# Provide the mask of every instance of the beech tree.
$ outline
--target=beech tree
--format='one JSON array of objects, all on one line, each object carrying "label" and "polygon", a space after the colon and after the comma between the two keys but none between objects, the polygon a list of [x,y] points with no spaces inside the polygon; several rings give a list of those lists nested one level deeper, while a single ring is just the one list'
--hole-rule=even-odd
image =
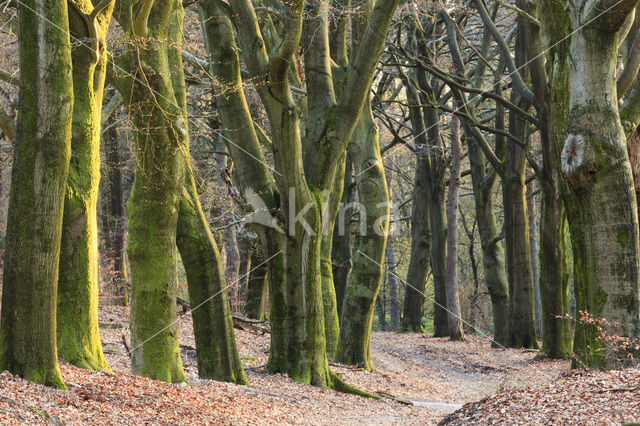
[{"label": "beech tree", "polygon": [[136,141],[136,173],[131,194],[127,203],[129,234],[127,249],[131,267],[132,369],[134,373],[169,382],[185,381],[178,343],[176,313],[177,267],[176,245],[179,250],[187,276],[194,328],[199,373],[201,377],[242,383],[246,381],[237,350],[220,255],[199,202],[192,170],[189,151],[185,83],[181,55],[183,9],[180,1],[157,2],[146,0],[137,4],[125,0],[116,2],[114,15],[127,35],[125,51],[113,66],[110,79],[122,94],[128,109]]},{"label": "beech tree", "polygon": [[56,337],[56,301],[64,203],[71,150],[73,103],[72,61],[66,0],[26,0],[18,3],[20,31],[20,104],[8,216],[2,298],[2,312],[0,331],[0,369],[9,371],[32,381],[65,389],[58,367]]},{"label": "beech tree", "polygon": [[[222,4],[206,1],[201,3],[207,32],[215,30],[216,50],[212,45],[213,38],[209,36],[212,71],[226,89],[217,97],[224,126],[236,135],[245,131],[246,139],[228,137],[228,148],[239,169],[238,174],[241,190],[248,199],[256,195],[276,218],[277,227],[289,235],[282,235],[271,226],[263,226],[262,234],[269,259],[269,285],[272,332],[268,369],[288,373],[294,380],[345,390],[349,389],[328,367],[325,325],[328,316],[337,315],[324,307],[334,305],[335,292],[322,278],[322,256],[328,256],[327,250],[322,251],[323,227],[336,219],[328,214],[331,198],[341,199],[335,191],[336,180],[341,181],[344,155],[364,105],[397,1],[381,0],[364,19],[368,20],[358,48],[349,64],[344,68],[332,69],[327,2],[309,2],[304,13],[312,18],[303,20],[303,2],[284,3],[278,26],[268,16],[259,21],[253,5],[245,0],[232,0],[227,8]],[[272,178],[242,92],[238,52],[234,39],[234,27],[242,57],[269,118],[275,170]],[[302,42],[307,42],[303,68],[296,53]],[[306,97],[299,108],[293,94],[304,90]],[[339,39],[344,41],[336,51],[346,52],[346,31],[341,31]],[[292,85],[301,83],[300,74],[304,73],[306,89]],[[341,74],[342,83],[334,85],[334,79]],[[369,296],[372,310],[376,292]]]},{"label": "beech tree", "polygon": [[74,102],[72,128],[71,156],[65,201],[60,258],[57,309],[58,354],[61,360],[85,368],[97,370],[109,369],[102,350],[98,327],[98,254],[97,205],[100,176],[100,156],[101,112],[107,60],[106,35],[110,23],[113,1],[100,1],[93,5],[90,0],[70,1],[69,17],[70,35],[75,40],[72,55]]},{"label": "beech tree", "polygon": [[[569,118],[560,160],[560,166],[572,198],[581,208],[568,210],[574,255],[577,259],[575,264],[577,309],[598,318],[603,318],[615,325],[610,332],[622,336],[635,336],[638,332],[640,246],[638,238],[638,217],[636,197],[629,158],[626,147],[627,140],[618,110],[616,79],[617,53],[621,29],[638,2],[633,0],[618,2],[604,0],[578,1],[571,5],[569,13],[573,30],[568,54],[578,61],[569,61]],[[586,365],[605,367],[617,364],[598,349],[602,344],[594,326],[577,321],[573,351]]]}]

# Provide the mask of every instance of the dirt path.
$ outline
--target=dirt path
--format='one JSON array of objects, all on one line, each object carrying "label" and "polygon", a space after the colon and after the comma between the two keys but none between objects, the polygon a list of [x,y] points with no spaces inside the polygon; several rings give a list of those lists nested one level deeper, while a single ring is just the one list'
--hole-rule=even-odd
[{"label": "dirt path", "polygon": [[[378,392],[383,396],[379,401],[334,392],[296,383],[281,375],[267,375],[262,371],[268,355],[269,336],[237,330],[238,344],[250,383],[248,387],[198,380],[190,315],[181,318],[179,329],[183,360],[191,386],[170,385],[130,375],[128,356],[122,342],[122,335],[129,339],[128,320],[127,310],[109,306],[101,311],[101,333],[107,358],[114,373],[93,373],[62,364],[62,371],[70,391],[59,391],[32,384],[6,374],[0,376],[0,422],[50,422],[55,419],[70,423],[160,423],[297,424],[434,424],[465,403],[478,400],[499,390],[545,385],[569,367],[567,362],[533,360],[535,353],[516,350],[491,350],[489,338],[471,336],[467,342],[455,342],[414,334],[374,333],[372,345],[376,371],[368,372],[332,363],[332,368],[343,376],[349,383],[371,392]],[[37,408],[42,413],[37,413],[27,407]]]}]

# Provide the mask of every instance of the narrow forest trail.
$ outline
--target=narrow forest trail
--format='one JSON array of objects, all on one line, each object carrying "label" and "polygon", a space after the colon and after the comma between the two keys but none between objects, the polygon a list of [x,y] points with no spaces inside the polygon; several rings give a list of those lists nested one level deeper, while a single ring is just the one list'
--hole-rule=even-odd
[{"label": "narrow forest trail", "polygon": [[491,350],[489,338],[472,336],[463,343],[413,334],[374,333],[372,345],[376,371],[368,372],[340,365],[332,365],[349,383],[371,392],[379,392],[383,397],[377,401],[295,383],[281,375],[267,375],[262,372],[268,353],[269,336],[236,330],[239,348],[250,382],[249,387],[198,380],[190,315],[181,316],[179,329],[183,361],[191,386],[167,384],[130,375],[128,358],[122,337],[129,338],[127,309],[117,307],[104,307],[100,314],[101,332],[105,353],[113,373],[94,373],[63,364],[61,370],[70,391],[60,391],[29,383],[6,373],[0,374],[0,422],[81,423],[105,424],[142,422],[173,424],[197,423],[238,424],[434,424],[466,403],[479,400],[500,390],[542,385],[550,382],[569,366],[568,362],[534,360],[535,353],[518,350]]}]

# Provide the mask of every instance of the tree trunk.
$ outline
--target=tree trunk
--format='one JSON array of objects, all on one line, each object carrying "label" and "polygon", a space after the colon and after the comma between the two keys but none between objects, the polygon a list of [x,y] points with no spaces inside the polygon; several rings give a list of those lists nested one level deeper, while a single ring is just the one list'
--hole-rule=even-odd
[{"label": "tree trunk", "polygon": [[[429,215],[431,256],[431,268],[433,277],[434,297],[433,303],[434,313],[433,323],[434,327],[434,337],[443,337],[449,335],[446,293],[446,248],[447,230],[445,220],[445,165],[440,132],[440,118],[437,110],[429,105],[424,94],[420,98],[422,107],[423,125],[427,133],[430,147],[425,146],[429,157],[429,168],[427,190],[427,198]],[[425,93],[433,94],[433,89],[428,84],[424,70],[419,70],[417,74],[420,89]]]},{"label": "tree trunk", "polygon": [[429,200],[429,204],[431,241],[431,265],[433,274],[434,292],[434,337],[444,337],[449,335],[446,293],[446,252],[447,230],[445,219],[445,194],[444,179],[437,178],[433,184]]},{"label": "tree trunk", "polygon": [[[569,289],[570,267],[568,263],[567,222],[567,210],[580,208],[574,197],[569,193],[566,181],[561,178],[559,167],[563,141],[566,133],[569,101],[568,66],[567,58],[569,45],[568,36],[571,31],[570,21],[563,1],[553,0],[542,0],[538,6],[538,14],[540,18],[540,26],[529,24],[529,56],[536,58],[530,65],[533,86],[540,125],[543,164],[541,173],[538,177],[542,191],[540,218],[540,243],[539,248],[542,333],[542,353],[547,357],[567,359],[572,355],[572,338],[570,300]],[[550,46],[548,56],[553,61],[548,65],[543,63],[540,53],[544,48],[542,35]]]},{"label": "tree trunk", "polygon": [[373,369],[370,346],[372,322],[376,298],[382,281],[384,256],[389,225],[389,197],[384,170],[379,148],[378,132],[371,110],[370,99],[367,99],[350,143],[350,151],[355,170],[358,192],[358,200],[366,213],[361,215],[361,221],[366,219],[366,231],[363,236],[360,232],[356,236],[354,246],[354,264],[346,290],[342,308],[340,324],[340,338],[337,351],[336,359],[346,364],[361,365],[366,369]]},{"label": "tree trunk", "polygon": [[[385,276],[386,280],[385,285],[388,309],[390,320],[386,329],[392,331],[397,331],[400,326],[400,314],[396,262],[394,250],[394,237],[395,233],[392,224],[390,224],[385,251],[385,262],[386,268]],[[387,180],[387,184],[389,195],[389,200],[393,200],[392,185],[394,175],[391,169],[386,174]],[[393,165],[394,161],[392,154],[388,159]]]},{"label": "tree trunk", "polygon": [[[126,225],[123,201],[122,174],[121,170],[124,165],[121,156],[117,130],[111,128],[102,134],[102,143],[104,150],[106,177],[104,181],[102,197],[103,212],[102,231],[107,244],[105,255],[109,261],[112,276],[109,287],[111,303],[122,306],[128,306],[128,279],[125,258],[125,251],[124,242]],[[112,120],[108,120],[107,125],[113,124]]]},{"label": "tree trunk", "polygon": [[400,327],[400,313],[399,304],[398,285],[396,271],[396,262],[394,250],[394,239],[392,235],[388,235],[385,259],[386,266],[388,270],[387,277],[388,308],[390,319],[388,330],[391,331],[397,331]]},{"label": "tree trunk", "polygon": [[[543,329],[542,336],[542,353],[551,358],[566,359],[572,355],[572,336],[570,312],[569,277],[569,269],[567,254],[567,244],[566,211],[560,197],[559,191],[556,189],[543,191],[542,198],[540,230],[540,263],[541,267],[540,284]],[[556,171],[551,169],[552,173]]]},{"label": "tree trunk", "polygon": [[[179,204],[184,183],[185,167],[181,151],[182,136],[187,130],[171,84],[167,45],[153,37],[167,32],[174,2],[168,2],[162,6],[158,5],[151,10],[154,26],[148,27],[149,37],[143,37],[133,34],[128,45],[128,57],[140,59],[122,69],[138,68],[147,75],[148,88],[138,82],[127,92],[128,87],[119,87],[126,101],[136,141],[137,166],[132,190],[127,203],[129,233],[127,249],[131,272],[131,335],[132,371],[136,374],[168,382],[185,382],[178,342],[176,314],[177,276],[176,231]],[[126,27],[128,17],[120,17],[118,22],[130,31],[136,31]]]},{"label": "tree trunk", "polygon": [[[537,348],[535,328],[533,282],[530,251],[528,219],[527,213],[526,192],[524,181],[525,161],[523,149],[513,144],[509,144],[507,148],[507,160],[505,164],[505,176],[503,180],[503,202],[505,214],[504,225],[507,248],[507,268],[509,279],[510,308],[509,313],[510,331],[509,346],[516,347]],[[523,136],[525,132],[517,132],[518,136]],[[511,120],[515,119],[512,114]]]},{"label": "tree trunk", "polygon": [[[86,45],[75,45],[72,51],[74,100],[70,166],[64,210],[59,268],[57,311],[57,338],[59,359],[80,367],[95,370],[106,370],[108,366],[103,354],[98,325],[98,249],[97,204],[100,175],[100,148],[101,114],[106,62],[105,38],[111,17],[112,4],[94,18],[89,15],[94,9],[90,0],[72,3],[69,12],[70,33],[75,37],[86,39],[96,38],[95,45],[97,51],[91,52]],[[88,30],[87,21],[92,22],[93,29]]]},{"label": "tree trunk", "polygon": [[[224,204],[217,214],[222,215],[220,222],[224,229],[222,232],[222,239],[224,272],[226,279],[234,283],[239,276],[240,260],[240,255],[238,246],[236,226],[232,223],[236,220],[229,212],[229,204],[223,201],[219,201]],[[217,154],[216,165],[216,169],[218,176],[218,183],[221,188],[225,188],[227,184],[221,177],[221,174],[226,172],[228,165],[228,159],[227,150],[222,137],[217,140],[216,150],[222,154]],[[230,290],[230,302],[232,311],[236,311],[239,309],[240,285],[235,285]]]},{"label": "tree trunk", "polygon": [[497,346],[507,346],[509,323],[508,317],[509,307],[508,283],[505,270],[505,259],[497,228],[494,212],[493,201],[493,189],[495,182],[495,172],[487,176],[485,165],[485,158],[478,144],[467,130],[467,144],[470,164],[476,214],[483,258],[482,259],[485,280],[491,301],[494,330],[494,341]]},{"label": "tree trunk", "polygon": [[247,382],[237,349],[228,298],[225,288],[225,277],[218,249],[199,202],[190,165],[188,165],[188,174],[179,209],[179,216],[177,224],[177,244],[187,276],[189,295],[191,304],[199,377],[236,383],[246,384]]},{"label": "tree trunk", "polygon": [[452,340],[464,340],[464,335],[457,283],[457,228],[458,192],[461,170],[462,151],[460,143],[460,123],[458,117],[453,115],[451,125],[452,129],[451,146],[451,164],[449,178],[449,189],[446,206],[447,216],[447,225],[448,229],[447,236],[446,277],[446,293],[449,335]]},{"label": "tree trunk", "polygon": [[266,259],[263,247],[253,247],[250,251],[249,266],[248,271],[250,271],[247,282],[247,298],[245,307],[246,317],[259,320],[265,320],[266,316],[268,289],[268,282],[267,265],[263,263]]},{"label": "tree trunk", "polygon": [[[530,245],[525,183],[526,154],[525,149],[512,142],[506,146],[502,184],[503,194],[505,239],[507,250],[507,273],[509,284],[510,307],[509,312],[510,332],[509,346],[514,347],[537,348],[538,344],[535,331],[535,326],[533,276],[531,262]],[[525,143],[529,137],[528,125],[523,118],[515,114],[509,114],[509,132]],[[519,18],[518,33],[516,40],[516,66],[523,66],[526,62],[526,32],[522,23],[523,19]],[[513,93],[511,101],[522,106],[526,106],[520,95]]]},{"label": "tree trunk", "polygon": [[428,151],[424,117],[415,88],[409,85],[409,81],[405,81],[411,122],[413,133],[417,135],[416,140],[420,149],[416,154],[416,160],[411,221],[411,250],[406,282],[402,322],[403,331],[420,332],[425,332],[422,322],[426,287],[427,274],[429,266],[431,237],[429,221],[429,193],[431,158]]},{"label": "tree trunk", "polygon": [[[582,209],[568,211],[576,263],[576,294],[577,310],[598,318],[604,318],[612,324],[607,333],[624,337],[636,336],[640,325],[638,320],[639,268],[638,219],[636,199],[629,158],[626,149],[626,139],[618,113],[615,77],[618,38],[617,33],[623,23],[627,4],[610,11],[605,24],[600,26],[590,25],[588,11],[578,16],[574,26],[588,22],[575,33],[571,41],[570,54],[578,62],[570,63],[570,111],[568,127],[561,160],[562,172]],[[596,326],[578,321],[576,325],[574,348],[577,357],[589,367],[614,367],[620,365],[615,355],[603,350]]]},{"label": "tree trunk", "polygon": [[22,72],[20,90],[20,105],[7,225],[7,244],[4,269],[0,337],[0,369],[9,371],[31,381],[65,389],[58,365],[56,350],[56,301],[64,199],[66,189],[70,156],[73,97],[71,51],[68,30],[67,2],[58,0],[27,0],[18,4],[20,31],[20,68]]},{"label": "tree trunk", "polygon": [[254,222],[268,260],[267,266],[268,272],[270,304],[271,340],[269,360],[266,367],[271,371],[286,371],[286,352],[287,348],[286,323],[287,308],[284,291],[285,276],[284,272],[283,237],[275,226],[276,220],[272,217],[280,208],[280,199],[269,171],[258,139],[244,94],[241,81],[238,48],[235,43],[233,29],[230,19],[217,3],[211,1],[200,1],[199,6],[207,49],[211,57],[211,71],[220,80],[220,86],[213,86],[221,118],[227,129],[224,139],[228,150],[234,160],[240,190],[254,209],[253,216],[247,219]]},{"label": "tree trunk", "polygon": [[352,258],[351,235],[351,219],[353,212],[352,206],[355,200],[355,181],[353,177],[353,165],[349,154],[347,152],[346,159],[346,164],[344,178],[344,187],[337,219],[337,227],[334,226],[334,232],[332,246],[332,267],[334,285],[336,294],[337,310],[338,313],[342,312],[342,305],[347,284],[353,264]]},{"label": "tree trunk", "polygon": [[191,169],[188,138],[185,85],[180,46],[183,12],[181,2],[154,3],[149,16],[150,27],[141,31],[138,17],[130,29],[131,20],[125,7],[118,10],[118,19],[131,39],[122,61],[136,57],[140,62],[134,62],[144,74],[148,87],[134,86],[128,93],[131,82],[126,80],[119,88],[129,103],[129,112],[135,129],[137,156],[137,170],[131,195],[128,202],[129,228],[128,249],[132,278],[132,370],[141,375],[171,382],[184,381],[177,336],[176,305],[177,280],[176,273],[176,243],[178,238],[189,285],[199,368],[201,376],[244,383],[246,379],[241,369],[233,334],[220,256],[200,206]]},{"label": "tree trunk", "polygon": [[529,227],[531,260],[534,288],[534,308],[536,335],[538,340],[540,340],[542,336],[542,308],[540,288],[538,253],[538,239],[536,230],[537,220],[535,197],[535,188],[533,182],[526,185],[527,206]]},{"label": "tree trunk", "polygon": [[332,359],[336,353],[338,345],[340,332],[340,324],[337,306],[336,289],[333,276],[332,254],[333,240],[335,224],[340,206],[343,190],[343,178],[345,171],[346,155],[340,160],[340,166],[334,178],[333,187],[328,203],[323,207],[325,216],[323,226],[321,248],[321,269],[325,334],[327,349],[327,356]]}]

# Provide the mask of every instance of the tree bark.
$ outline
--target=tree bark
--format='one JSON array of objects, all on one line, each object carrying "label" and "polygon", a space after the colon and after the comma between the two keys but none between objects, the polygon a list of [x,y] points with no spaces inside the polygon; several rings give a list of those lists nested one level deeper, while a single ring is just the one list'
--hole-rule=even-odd
[{"label": "tree bark", "polygon": [[[102,200],[103,212],[102,230],[106,244],[106,251],[105,256],[109,261],[111,269],[110,291],[111,303],[122,306],[129,306],[128,293],[128,277],[125,258],[125,238],[126,220],[123,201],[122,174],[123,163],[117,130],[111,128],[102,134],[102,145],[104,150],[106,177],[103,182]],[[113,124],[112,120],[108,120],[107,125]]]},{"label": "tree bark", "polygon": [[[94,8],[90,0],[82,0],[69,9],[70,30],[73,37],[83,39],[95,39],[90,46],[84,44],[74,45],[72,53],[74,100],[70,166],[64,210],[59,268],[57,311],[57,328],[58,356],[62,360],[80,367],[95,370],[104,370],[109,368],[103,354],[98,325],[98,248],[97,205],[100,176],[100,148],[101,114],[107,55],[105,41],[113,4],[101,11]],[[90,47],[97,49],[91,52]]]},{"label": "tree bark", "polygon": [[402,326],[404,331],[425,332],[422,322],[425,296],[427,274],[430,263],[431,245],[431,234],[429,218],[431,209],[430,198],[431,157],[428,150],[425,124],[423,113],[419,106],[419,99],[414,89],[405,82],[407,89],[411,122],[414,134],[418,135],[416,141],[421,149],[416,154],[416,161],[411,222],[411,251],[407,277],[407,286],[405,293]]},{"label": "tree bark", "polygon": [[0,368],[21,376],[28,380],[65,389],[59,370],[56,349],[56,301],[64,201],[70,157],[73,98],[72,65],[68,27],[67,2],[58,0],[26,0],[18,4],[20,31],[20,68],[22,72],[20,88],[20,105],[8,216],[5,261],[3,281],[0,339]]},{"label": "tree bark", "polygon": [[[570,358],[572,351],[572,338],[569,287],[570,267],[568,263],[567,224],[567,209],[579,209],[576,199],[569,193],[566,181],[561,178],[559,167],[563,141],[567,126],[569,98],[568,69],[568,36],[571,30],[567,11],[560,0],[542,0],[537,4],[540,26],[529,23],[529,55],[535,59],[530,62],[531,76],[539,122],[542,150],[542,167],[537,177],[542,190],[540,216],[540,242],[539,246],[542,335],[542,354],[552,358]],[[552,62],[548,65],[543,62],[540,52],[545,48],[543,38],[549,46],[548,57]],[[535,14],[535,5],[530,4],[530,13]]]},{"label": "tree bark", "polygon": [[361,220],[366,220],[366,230],[364,235],[358,233],[355,238],[354,249],[354,264],[347,286],[343,303],[340,324],[340,336],[336,359],[347,364],[361,365],[368,370],[373,369],[370,344],[372,322],[376,299],[384,273],[383,266],[389,223],[389,197],[384,170],[379,148],[378,131],[372,115],[370,99],[367,99],[351,141],[350,154],[355,167],[359,203],[362,205],[366,214],[361,215]]},{"label": "tree bark", "polygon": [[348,152],[347,154],[343,188],[344,187],[337,219],[337,227],[334,227],[334,231],[332,247],[332,268],[334,284],[336,295],[337,312],[341,312],[346,288],[353,265],[352,257],[351,234],[351,219],[355,197],[355,181],[353,177],[353,166]]},{"label": "tree bark", "polygon": [[[514,347],[537,348],[538,344],[535,331],[535,324],[533,282],[525,183],[526,153],[524,148],[514,143],[509,143],[506,148],[502,184],[503,195],[505,240],[507,249],[507,273],[509,284],[510,307],[509,312],[509,346]],[[509,132],[522,141],[526,141],[529,137],[528,130],[528,123],[521,117],[515,114],[509,114]],[[525,18],[519,18],[518,33],[516,37],[516,66],[523,66],[526,62],[526,32],[522,22]],[[512,94],[512,102],[526,108],[526,103],[519,94]]]},{"label": "tree bark", "polygon": [[[132,61],[144,75],[146,84],[140,88],[140,80],[126,81],[119,88],[128,102],[136,138],[137,170],[131,195],[128,202],[129,228],[128,252],[131,265],[132,285],[132,370],[138,374],[170,382],[185,381],[177,340],[176,301],[177,286],[176,267],[176,245],[178,241],[189,285],[199,370],[203,377],[245,383],[233,334],[223,271],[219,253],[201,209],[194,182],[189,151],[185,86],[180,47],[183,13],[181,2],[174,1],[152,5],[146,29],[138,28],[140,21],[137,16],[132,28],[131,8],[116,7],[118,20],[130,38],[122,62]],[[119,75],[115,71],[114,79],[120,82]]]},{"label": "tree bark", "polygon": [[197,197],[195,182],[189,166],[189,172],[179,207],[179,217],[177,223],[177,244],[187,276],[189,297],[191,303],[199,377],[236,383],[246,384],[247,380],[238,354],[225,282],[224,270],[216,244]]},{"label": "tree bark", "polygon": [[453,115],[451,126],[452,131],[451,142],[451,164],[449,178],[449,188],[446,206],[447,216],[447,229],[446,284],[446,293],[449,335],[452,340],[464,340],[464,332],[462,322],[462,314],[460,306],[457,282],[457,226],[458,192],[461,170],[462,151],[460,141],[460,123],[457,117]]},{"label": "tree bark", "polygon": [[[568,210],[576,267],[576,299],[578,312],[585,312],[596,318],[605,318],[613,325],[607,333],[624,337],[636,336],[640,325],[638,315],[639,265],[638,218],[636,199],[629,158],[626,149],[626,139],[618,112],[615,77],[618,33],[630,11],[637,2],[626,1],[612,9],[607,9],[608,2],[603,0],[591,8],[574,11],[572,18],[576,31],[573,35],[569,51],[575,61],[570,63],[570,87],[569,122],[561,159],[562,172],[581,209]],[[578,321],[576,325],[574,348],[577,358],[590,367],[610,368],[619,366],[619,360],[603,351],[598,332],[594,325]],[[594,23],[590,14],[599,6],[608,12]]]},{"label": "tree bark", "polygon": [[250,251],[249,266],[248,271],[250,271],[247,282],[247,298],[245,307],[245,311],[248,318],[259,320],[265,320],[267,307],[268,295],[268,282],[267,265],[263,263],[266,259],[264,251],[262,247],[253,247]]}]

